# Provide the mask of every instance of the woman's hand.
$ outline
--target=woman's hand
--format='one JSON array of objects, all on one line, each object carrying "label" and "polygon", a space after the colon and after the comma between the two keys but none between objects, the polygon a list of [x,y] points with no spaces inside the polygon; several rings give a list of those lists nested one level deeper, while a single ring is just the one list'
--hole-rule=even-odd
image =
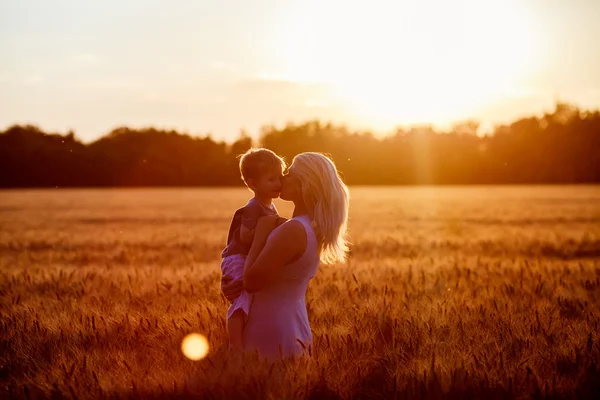
[{"label": "woman's hand", "polygon": [[278,217],[276,220],[276,225],[275,223],[276,227],[277,227],[284,223],[288,221],[288,219],[283,217]]},{"label": "woman's hand", "polygon": [[269,234],[277,227],[277,223],[280,216],[274,215],[270,215],[268,216],[264,216],[258,219],[257,224],[255,228],[255,232],[254,241],[265,241]]},{"label": "woman's hand", "polygon": [[236,299],[241,293],[243,289],[243,281],[239,280],[234,282],[230,277],[222,276],[221,281],[221,289],[224,295],[230,302]]}]

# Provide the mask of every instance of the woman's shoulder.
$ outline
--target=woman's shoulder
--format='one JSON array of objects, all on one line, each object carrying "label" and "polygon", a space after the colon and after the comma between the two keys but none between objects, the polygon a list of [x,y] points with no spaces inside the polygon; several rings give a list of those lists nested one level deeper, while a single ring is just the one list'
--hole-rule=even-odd
[{"label": "woman's shoulder", "polygon": [[305,248],[308,242],[312,242],[316,239],[315,232],[311,224],[311,219],[307,216],[296,216],[282,224],[271,233],[278,235],[276,236],[287,241],[296,241],[299,247]]},{"label": "woman's shoulder", "polygon": [[302,223],[294,219],[290,219],[272,231],[267,240],[272,248],[279,253],[296,254],[304,252],[308,242],[307,235],[303,226]]},{"label": "woman's shoulder", "polygon": [[314,231],[313,223],[308,215],[301,215],[291,219],[290,221],[294,220],[298,222],[303,228],[307,235],[310,233],[315,234],[315,229]]},{"label": "woman's shoulder", "polygon": [[280,236],[291,238],[299,238],[306,235],[304,226],[302,222],[295,218],[293,218],[283,223],[278,227],[276,229],[275,233]]}]

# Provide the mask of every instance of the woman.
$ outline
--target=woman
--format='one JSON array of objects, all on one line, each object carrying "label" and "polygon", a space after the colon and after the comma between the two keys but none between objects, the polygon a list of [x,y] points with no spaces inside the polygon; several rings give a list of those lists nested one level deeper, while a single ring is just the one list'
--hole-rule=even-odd
[{"label": "woman", "polygon": [[345,238],[348,217],[349,199],[348,189],[341,179],[333,162],[322,154],[309,152],[296,155],[286,175],[282,178],[281,199],[294,202],[293,218],[276,228],[276,217],[261,217],[256,227],[254,240],[245,264],[243,284],[222,282],[222,290],[229,300],[235,299],[243,288],[254,295],[244,332],[244,350],[249,351],[258,350],[260,354],[271,359],[299,354],[313,342],[305,304],[305,294],[309,280],[316,274],[319,262],[330,263],[343,261],[347,248]]}]

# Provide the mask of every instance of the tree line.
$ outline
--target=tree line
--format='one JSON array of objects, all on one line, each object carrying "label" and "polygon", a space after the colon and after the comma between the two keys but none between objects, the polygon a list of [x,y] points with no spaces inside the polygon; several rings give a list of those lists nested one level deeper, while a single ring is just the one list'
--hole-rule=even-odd
[{"label": "tree line", "polygon": [[282,127],[264,126],[257,142],[243,133],[232,143],[214,140],[209,136],[199,137],[170,130],[117,128],[92,143],[84,144],[71,132],[64,135],[44,132],[32,125],[14,125],[0,133],[0,187],[108,187],[131,186],[226,186],[243,185],[239,173],[237,156],[252,146],[266,147],[285,157],[289,163],[298,152],[315,151],[330,154],[349,185],[474,184],[555,184],[600,182],[600,110],[589,111],[558,102],[554,110],[541,116],[532,116],[496,127],[492,133],[484,136],[477,136],[478,124],[472,120],[457,124],[447,131],[437,131],[429,125],[399,128],[391,135],[380,138],[368,131],[351,131],[344,126],[314,120]]}]

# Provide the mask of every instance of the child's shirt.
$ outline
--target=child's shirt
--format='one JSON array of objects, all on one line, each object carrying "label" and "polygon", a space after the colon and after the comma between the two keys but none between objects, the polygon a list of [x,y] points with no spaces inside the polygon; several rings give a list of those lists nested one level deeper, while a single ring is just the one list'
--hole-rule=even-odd
[{"label": "child's shirt", "polygon": [[278,215],[277,209],[273,203],[270,207],[264,206],[261,202],[254,198],[251,198],[245,206],[237,210],[234,215],[230,225],[226,247],[222,252],[221,256],[224,258],[231,255],[237,254],[248,255],[251,246],[251,242],[247,243],[243,243],[240,238],[240,231],[242,226],[249,230],[254,230],[259,218],[263,216],[274,215]]}]

